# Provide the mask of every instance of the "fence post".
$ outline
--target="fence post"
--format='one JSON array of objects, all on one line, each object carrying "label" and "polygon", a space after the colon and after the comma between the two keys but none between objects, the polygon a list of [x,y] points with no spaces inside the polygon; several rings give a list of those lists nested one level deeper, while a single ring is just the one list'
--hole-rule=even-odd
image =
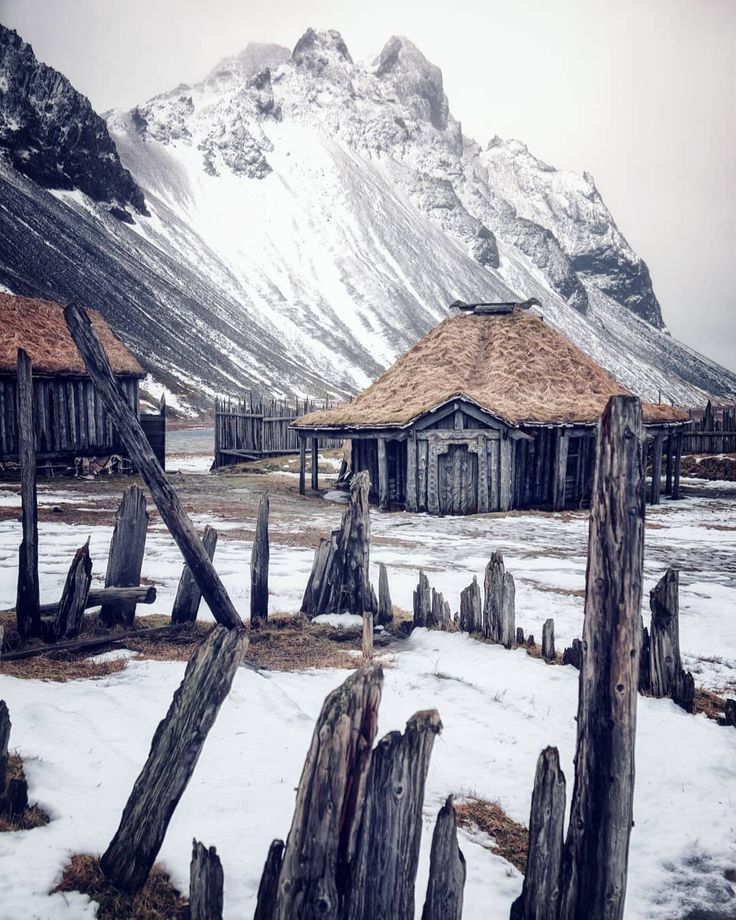
[{"label": "fence post", "polygon": [[[134,485],[126,489],[116,514],[115,525],[110,546],[104,587],[134,587],[139,586],[149,520],[144,493],[140,486]],[[132,626],[135,614],[136,601],[120,600],[103,603],[99,617],[108,628],[122,622],[128,628]]]},{"label": "fence post", "polygon": [[21,638],[39,634],[41,626],[38,563],[38,537],[35,444],[34,440],[32,363],[26,351],[18,348],[17,359],[17,413],[18,447],[21,476],[22,530],[22,541],[20,547],[16,607],[17,628]]},{"label": "fence post", "polygon": [[83,621],[84,612],[86,608],[92,573],[92,565],[89,553],[89,538],[87,543],[77,550],[69,569],[52,629],[52,641],[58,641],[64,638],[74,638],[80,633]]},{"label": "fence post", "polygon": [[483,631],[482,604],[480,587],[475,575],[471,584],[461,591],[460,600],[460,630],[469,633],[478,633]]},{"label": "fence post", "polygon": [[393,621],[393,612],[388,579],[387,570],[384,563],[379,563],[379,589],[378,606],[377,623],[381,625],[385,625]]},{"label": "fence post", "polygon": [[224,875],[220,859],[217,854],[215,847],[206,847],[200,842],[193,840],[193,848],[190,871],[189,910],[190,920],[222,920]]},{"label": "fence post", "polygon": [[494,552],[486,568],[484,585],[485,593],[483,616],[484,634],[493,642],[502,644],[507,648],[512,648],[515,632],[515,588],[513,576],[506,572],[503,557],[500,552]]},{"label": "fence post", "polygon": [[[202,596],[201,591],[188,566],[184,563],[171,614],[171,622],[179,624],[196,621]],[[214,558],[218,537],[218,530],[206,524],[202,539],[202,543],[210,560]]]},{"label": "fence post", "polygon": [[452,795],[439,812],[432,839],[428,887],[421,920],[461,920],[463,903],[463,891],[466,878],[466,865],[464,857],[458,845],[456,815]]},{"label": "fence post", "polygon": [[263,495],[259,502],[255,534],[251,554],[251,584],[250,607],[251,625],[255,626],[266,621],[268,617],[269,571],[269,556],[270,558],[268,527],[269,517],[269,500],[267,495]]}]

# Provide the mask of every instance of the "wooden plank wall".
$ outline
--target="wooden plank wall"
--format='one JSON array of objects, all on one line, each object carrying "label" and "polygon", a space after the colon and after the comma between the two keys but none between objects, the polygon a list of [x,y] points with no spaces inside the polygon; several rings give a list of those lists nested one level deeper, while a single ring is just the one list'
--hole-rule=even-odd
[{"label": "wooden plank wall", "polygon": [[[696,418],[691,422],[692,428],[684,433],[683,440],[683,452],[697,454],[711,454],[736,452],[736,406],[713,407],[708,401],[701,418]],[[691,419],[694,414],[691,410]]]},{"label": "wooden plank wall", "polygon": [[[61,377],[34,377],[34,429],[38,460],[98,454],[125,453],[120,440],[89,378]],[[0,460],[17,458],[16,383],[14,376],[0,376]],[[119,377],[119,381],[130,406],[138,411],[138,379],[134,377]]]}]

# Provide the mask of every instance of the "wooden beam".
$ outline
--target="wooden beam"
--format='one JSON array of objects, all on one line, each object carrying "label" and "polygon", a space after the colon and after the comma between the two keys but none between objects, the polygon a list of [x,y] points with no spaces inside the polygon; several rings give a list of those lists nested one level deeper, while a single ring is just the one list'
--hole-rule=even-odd
[{"label": "wooden beam", "polygon": [[[202,594],[187,564],[185,562],[181,575],[172,609],[171,622],[177,624],[196,621],[201,600]],[[213,559],[218,539],[218,530],[206,524],[202,539],[203,544],[210,560]]]},{"label": "wooden beam", "polygon": [[[149,517],[146,507],[145,495],[139,486],[134,485],[126,489],[115,517],[115,525],[109,551],[105,582],[105,587],[134,587],[139,585],[145,547]],[[108,628],[119,623],[131,627],[135,616],[136,601],[124,600],[110,600],[103,603],[100,615],[102,621]]]},{"label": "wooden beam", "polygon": [[269,500],[267,495],[263,495],[259,502],[255,534],[251,552],[250,575],[251,592],[250,597],[250,609],[251,625],[256,626],[266,622],[268,618],[269,576],[269,566],[270,554],[268,529],[269,523]]},{"label": "wooden beam", "polygon": [[17,629],[21,638],[39,634],[41,626],[40,619],[40,600],[38,566],[38,537],[35,446],[34,441],[32,364],[28,354],[20,348],[17,354],[17,418],[18,452],[21,471],[22,541],[20,546],[16,608]]},{"label": "wooden beam", "polygon": [[314,436],[311,440],[311,487],[313,491],[318,491],[319,486],[318,455],[318,439]]},{"label": "wooden beam", "polygon": [[102,401],[136,467],[142,476],[161,515],[178,546],[216,620],[228,628],[241,627],[242,622],[177,495],[157,460],[133,411],[128,404],[118,382],[113,374],[109,361],[85,311],[71,303],[64,309],[65,317],[69,330]]},{"label": "wooden beam", "polygon": [[674,469],[673,476],[672,499],[680,499],[680,480],[682,455],[683,433],[682,428],[678,428],[675,437],[675,446]]},{"label": "wooden beam", "polygon": [[388,510],[389,506],[389,480],[387,450],[387,442],[385,438],[378,438],[377,442],[378,456],[378,484],[379,508],[383,511]]},{"label": "wooden beam", "polygon": [[663,450],[663,434],[659,432],[653,437],[652,450],[652,473],[650,495],[650,502],[653,506],[659,504],[660,499],[661,481],[662,454]]},{"label": "wooden beam", "polygon": [[674,435],[670,430],[667,435],[666,462],[666,471],[665,494],[670,496],[672,492],[673,472]]},{"label": "wooden beam", "polygon": [[554,457],[555,466],[554,470],[553,489],[553,504],[554,510],[563,510],[565,503],[566,478],[568,450],[569,446],[569,438],[564,428],[557,429],[555,438],[556,446]]},{"label": "wooden beam", "polygon": [[305,479],[306,457],[306,439],[300,433],[299,438],[299,456],[300,460],[299,467],[299,493],[304,496],[305,492]]}]

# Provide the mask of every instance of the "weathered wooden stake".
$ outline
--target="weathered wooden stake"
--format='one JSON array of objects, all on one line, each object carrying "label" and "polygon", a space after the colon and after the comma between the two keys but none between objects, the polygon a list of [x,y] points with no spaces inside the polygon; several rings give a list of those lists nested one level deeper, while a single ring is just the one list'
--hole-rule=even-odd
[{"label": "weathered wooden stake", "polygon": [[[182,570],[171,614],[171,623],[178,624],[196,621],[202,597],[201,591],[186,562]],[[202,543],[210,560],[213,559],[218,540],[218,530],[206,524],[202,539]]]},{"label": "weathered wooden stake", "polygon": [[519,626],[516,629],[516,633],[515,640],[517,646],[523,646],[525,643],[525,636],[523,628]]},{"label": "weathered wooden stake", "polygon": [[216,626],[190,658],[182,683],[176,691],[167,714],[155,732],[147,761],[134,785],[115,836],[101,859],[101,868],[106,877],[120,890],[131,893],[139,891],[144,885],[159,851],[172,815],[192,775],[208,733],[230,688],[236,671],[248,646],[248,634],[243,628],[235,631]]},{"label": "weathered wooden stake", "polygon": [[612,396],[598,425],[596,469],[590,519],[582,663],[580,674],[575,781],[564,858],[560,919],[565,920],[621,920],[624,911],[629,844],[633,815],[634,765],[644,538],[645,474],[642,451],[644,436],[640,401],[634,397]]},{"label": "weathered wooden stake", "polygon": [[222,920],[223,912],[223,898],[224,876],[222,866],[215,847],[206,847],[200,842],[193,840],[193,848],[190,873],[189,908],[190,920]]},{"label": "weathered wooden stake", "polygon": [[274,920],[338,920],[347,869],[352,855],[365,795],[366,780],[376,728],[383,678],[380,666],[360,668],[326,698],[316,725],[297,792],[295,810],[282,861]]},{"label": "weathered wooden stake", "polygon": [[263,495],[259,502],[254,540],[252,547],[250,568],[251,580],[250,613],[252,626],[256,626],[268,620],[269,570],[269,500],[267,495]]},{"label": "weathered wooden stake", "polygon": [[379,587],[378,606],[377,623],[380,625],[385,625],[392,622],[393,618],[393,612],[388,579],[387,570],[384,563],[379,563]]},{"label": "weathered wooden stake", "polygon": [[373,752],[365,793],[365,805],[355,845],[355,853],[346,900],[345,920],[380,917],[391,918],[410,918],[414,916],[415,881],[420,849],[424,792],[430,758],[435,739],[442,727],[439,715],[435,710],[417,712],[407,723],[404,734],[394,731],[382,738]]},{"label": "weathered wooden stake", "polygon": [[552,661],[556,658],[554,632],[554,619],[548,618],[543,625],[542,640],[542,657],[549,661]]},{"label": "weathered wooden stake", "polygon": [[137,418],[130,407],[112,371],[109,361],[85,311],[71,303],[65,309],[65,318],[73,339],[104,405],[135,465],[143,478],[160,513],[188,564],[213,615],[219,623],[229,628],[241,627],[243,624],[192,525],[182,506],[179,498],[159,464]]},{"label": "weathered wooden stake", "polygon": [[724,712],[724,718],[726,726],[732,726],[736,727],[736,699],[727,699],[725,703]]},{"label": "weathered wooden stake", "polygon": [[581,640],[577,638],[574,638],[570,647],[566,647],[563,652],[563,665],[571,665],[580,671],[582,664],[583,652],[583,648]]},{"label": "weathered wooden stake", "polygon": [[466,877],[466,865],[464,857],[458,845],[456,814],[451,795],[439,812],[432,839],[428,887],[421,920],[462,920],[463,894]]},{"label": "weathered wooden stake", "polygon": [[483,631],[482,606],[481,592],[477,577],[474,576],[472,583],[461,591],[460,600],[459,622],[460,630],[469,633],[478,633]]},{"label": "weathered wooden stake", "polygon": [[271,842],[260,881],[257,897],[257,903],[253,920],[275,920],[278,895],[279,880],[285,844],[282,840],[278,839]]},{"label": "weathered wooden stake", "polygon": [[[105,582],[105,587],[134,587],[139,585],[144,554],[149,517],[146,507],[145,495],[139,486],[132,484],[124,493],[115,518],[115,525],[110,546]],[[100,619],[108,628],[121,623],[129,628],[133,625],[136,606],[134,601],[105,601],[100,612]]]},{"label": "weathered wooden stake", "polygon": [[92,564],[89,553],[89,540],[80,548],[76,552],[67,575],[61,598],[49,638],[53,641],[58,641],[64,638],[69,639],[75,638],[81,630],[85,610],[92,576]]},{"label": "weathered wooden stake", "polygon": [[493,642],[502,644],[507,648],[512,648],[515,632],[515,587],[512,575],[506,572],[502,554],[494,551],[486,568],[485,577],[485,596],[483,613],[484,635]]},{"label": "weathered wooden stake", "polygon": [[566,784],[564,774],[560,768],[558,750],[548,746],[540,755],[537,763],[530,815],[528,856],[522,892],[511,907],[510,920],[546,920],[557,917],[560,896],[566,800]]},{"label": "weathered wooden stake", "polygon": [[7,705],[4,700],[0,700],[0,810],[3,803],[5,790],[7,779],[7,771],[9,759],[9,743],[11,727],[11,722]]},{"label": "weathered wooden stake", "polygon": [[682,668],[679,644],[679,572],[670,567],[650,593],[651,625],[649,636],[650,690],[652,695],[659,698],[671,696],[678,675]]},{"label": "weathered wooden stake", "polygon": [[413,593],[413,623],[414,627],[426,627],[431,617],[431,591],[428,579],[424,572],[420,570],[418,584]]},{"label": "weathered wooden stake", "polygon": [[35,446],[34,439],[32,363],[28,355],[23,349],[17,349],[17,417],[18,449],[21,475],[22,531],[22,541],[20,545],[16,608],[16,616],[18,632],[22,639],[30,635],[38,635],[41,629],[38,563],[38,537]]},{"label": "weathered wooden stake", "polygon": [[374,627],[372,611],[368,610],[363,612],[362,631],[362,650],[363,658],[367,661],[372,661],[374,652]]},{"label": "weathered wooden stake", "polygon": [[450,629],[452,618],[449,603],[444,599],[443,594],[432,588],[431,595],[431,603],[430,614],[427,619],[426,627],[435,629],[446,630]]},{"label": "weathered wooden stake", "polygon": [[313,491],[318,491],[319,485],[319,475],[318,442],[318,438],[311,438],[311,487]]}]

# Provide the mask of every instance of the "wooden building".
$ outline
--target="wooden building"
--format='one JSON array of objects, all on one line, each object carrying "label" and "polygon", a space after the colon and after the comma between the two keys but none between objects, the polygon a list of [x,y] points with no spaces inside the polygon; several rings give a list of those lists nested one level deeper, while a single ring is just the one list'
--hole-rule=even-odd
[{"label": "wooden building", "polygon": [[[317,437],[342,437],[352,441],[352,470],[368,470],[380,506],[458,515],[528,508],[583,507],[590,499],[595,462],[596,424],[610,396],[630,392],[550,324],[527,303],[462,306],[464,313],[441,322],[353,402],[298,418],[294,425],[302,441],[300,484],[303,490],[306,442],[312,439],[313,467]],[[643,403],[643,414],[649,437],[653,474],[649,500],[659,502],[662,469],[666,467],[666,492],[677,496],[683,427],[688,421],[687,413],[671,406]]]},{"label": "wooden building", "polygon": [[[23,348],[30,356],[33,367],[34,426],[38,463],[65,462],[81,456],[106,455],[125,452],[90,379],[86,374],[84,364],[68,331],[61,305],[48,301],[0,293],[0,462],[16,459],[18,452],[16,418],[16,369],[18,348]],[[136,359],[115,335],[103,317],[95,311],[89,311],[92,323],[104,346],[118,380],[131,407],[138,413],[139,400],[138,389],[144,371]]]}]

